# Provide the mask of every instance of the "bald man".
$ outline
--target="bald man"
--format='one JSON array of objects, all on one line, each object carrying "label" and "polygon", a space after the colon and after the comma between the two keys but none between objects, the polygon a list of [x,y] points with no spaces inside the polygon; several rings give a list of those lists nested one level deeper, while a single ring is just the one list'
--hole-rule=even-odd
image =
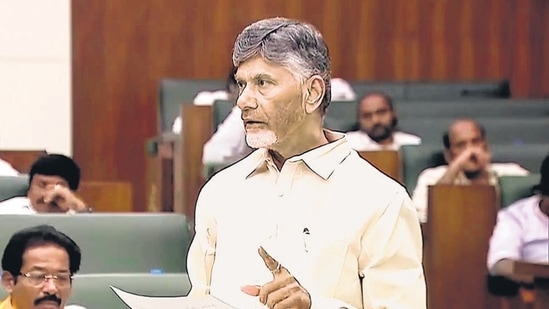
[{"label": "bald man", "polygon": [[514,175],[521,176],[529,173],[526,169],[515,163],[491,163],[491,156],[486,137],[485,129],[479,124],[473,120],[469,119],[459,119],[452,123],[445,134],[443,135],[444,155],[447,165],[440,166],[424,170],[419,176],[416,188],[413,193],[413,203],[416,208],[421,222],[427,222],[427,202],[428,186],[439,184],[474,185],[481,184],[497,185],[499,176],[510,176]]}]

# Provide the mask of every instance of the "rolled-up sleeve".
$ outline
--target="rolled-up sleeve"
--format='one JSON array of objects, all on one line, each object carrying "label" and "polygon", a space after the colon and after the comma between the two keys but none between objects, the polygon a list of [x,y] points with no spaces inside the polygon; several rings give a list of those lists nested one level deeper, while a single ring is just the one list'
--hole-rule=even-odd
[{"label": "rolled-up sleeve", "polygon": [[426,286],[422,261],[422,239],[420,227],[415,210],[408,195],[402,189],[395,197],[387,207],[372,228],[367,231],[363,238],[361,260],[367,261],[362,273],[363,277],[363,308],[420,309],[426,309]]},{"label": "rolled-up sleeve", "polygon": [[519,220],[509,212],[505,210],[502,210],[498,213],[496,226],[494,228],[490,241],[487,262],[488,271],[493,272],[493,266],[499,261],[505,259],[519,260],[521,256],[522,238],[521,240],[522,230]]}]

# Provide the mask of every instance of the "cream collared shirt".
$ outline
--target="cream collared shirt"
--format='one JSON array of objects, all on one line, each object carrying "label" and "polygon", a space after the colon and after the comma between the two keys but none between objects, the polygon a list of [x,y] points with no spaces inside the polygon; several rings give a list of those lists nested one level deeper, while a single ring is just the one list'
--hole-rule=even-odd
[{"label": "cream collared shirt", "polygon": [[[428,187],[436,184],[448,170],[448,166],[446,165],[426,169],[420,173],[416,186],[412,195],[413,204],[417,211],[419,219],[422,223],[427,222],[428,206]],[[490,176],[489,183],[495,186],[498,184],[498,178],[502,176],[523,176],[529,174],[529,171],[523,168],[519,165],[515,163],[491,163],[489,169]],[[469,185],[470,181],[463,174],[459,174],[457,178],[455,179],[454,184],[459,185]]]},{"label": "cream collared shirt", "polygon": [[[259,246],[263,247],[288,270],[312,296],[312,308],[361,308],[426,309],[426,289],[422,263],[422,247],[421,232],[415,211],[404,188],[362,159],[351,148],[343,135],[325,131],[330,143],[288,159],[279,172],[265,148],[257,150],[250,155],[213,176],[202,189],[196,205],[195,234],[188,256],[188,270],[192,285],[191,295],[202,295],[210,288],[210,293],[236,308],[264,308],[257,299],[240,292],[242,285],[262,285],[273,279],[257,251]],[[211,268],[211,286],[206,280]]]},{"label": "cream collared shirt", "polygon": [[360,130],[346,133],[347,139],[353,149],[360,151],[392,150],[398,151],[402,145],[421,145],[421,138],[417,136],[408,133],[397,131],[393,133],[393,142],[389,145],[382,145],[376,142],[369,137],[368,134]]}]

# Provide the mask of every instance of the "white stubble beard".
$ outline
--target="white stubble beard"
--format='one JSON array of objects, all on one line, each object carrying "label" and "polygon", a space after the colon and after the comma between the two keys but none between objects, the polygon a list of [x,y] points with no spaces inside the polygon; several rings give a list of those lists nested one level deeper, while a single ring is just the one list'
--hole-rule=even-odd
[{"label": "white stubble beard", "polygon": [[258,132],[246,132],[246,141],[248,145],[252,148],[268,148],[278,142],[278,139],[274,131],[269,130],[261,130]]}]

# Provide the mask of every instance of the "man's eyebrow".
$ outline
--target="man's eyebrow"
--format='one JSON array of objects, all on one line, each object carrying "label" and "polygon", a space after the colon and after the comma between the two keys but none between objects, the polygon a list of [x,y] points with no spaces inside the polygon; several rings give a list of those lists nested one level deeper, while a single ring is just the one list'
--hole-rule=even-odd
[{"label": "man's eyebrow", "polygon": [[269,74],[263,73],[258,73],[260,74],[256,74],[253,78],[253,80],[269,79],[273,79]]}]

